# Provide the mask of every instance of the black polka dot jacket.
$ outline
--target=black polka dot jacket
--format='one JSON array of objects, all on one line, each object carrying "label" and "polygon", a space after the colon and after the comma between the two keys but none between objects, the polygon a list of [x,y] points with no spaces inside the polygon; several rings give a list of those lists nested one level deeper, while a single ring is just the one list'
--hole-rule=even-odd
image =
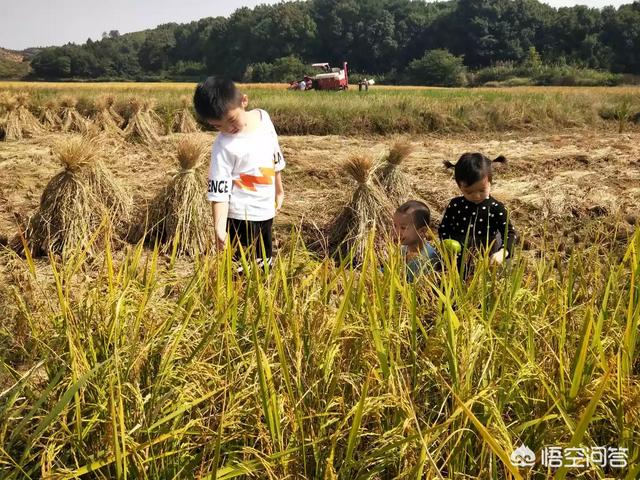
[{"label": "black polka dot jacket", "polygon": [[[438,230],[440,240],[451,239],[456,240],[468,248],[491,247],[491,254],[505,247],[507,255],[511,257],[516,239],[516,232],[510,221],[506,207],[500,202],[490,196],[482,202],[478,204],[471,202],[462,196],[452,199],[446,209]],[[506,242],[502,239],[506,238]]]}]

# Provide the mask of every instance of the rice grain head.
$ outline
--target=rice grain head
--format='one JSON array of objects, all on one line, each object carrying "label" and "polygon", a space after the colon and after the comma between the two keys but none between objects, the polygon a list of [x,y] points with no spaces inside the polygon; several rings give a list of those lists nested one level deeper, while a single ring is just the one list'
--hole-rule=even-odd
[{"label": "rice grain head", "polygon": [[94,119],[94,124],[100,132],[102,131],[109,135],[113,135],[117,137],[120,137],[124,134],[120,127],[121,119],[115,112],[112,112],[112,106],[115,99],[112,95],[100,95],[95,101],[95,105],[96,113]]},{"label": "rice grain head", "polygon": [[372,232],[375,238],[375,242],[379,245],[386,241],[392,210],[389,200],[377,183],[372,181],[372,174],[373,163],[370,157],[361,154],[351,156],[344,165],[344,170],[356,180],[358,184],[348,204],[344,206],[338,215],[329,225],[327,234],[329,247],[335,254],[343,255],[352,248],[357,259],[361,259],[366,247],[369,236]]},{"label": "rice grain head", "polygon": [[199,130],[197,123],[190,110],[190,97],[182,96],[180,100],[181,107],[175,111],[171,126],[171,131],[181,133],[192,133]]},{"label": "rice grain head", "polygon": [[181,169],[152,201],[149,210],[149,240],[157,240],[168,248],[172,247],[174,241],[179,241],[178,252],[189,254],[202,253],[210,249],[212,245],[213,222],[209,204],[202,190],[202,186],[205,182],[204,174],[197,168],[201,163],[206,151],[206,145],[194,136],[184,136],[176,146],[176,156]]},{"label": "rice grain head", "polygon": [[189,135],[182,138],[178,143],[176,149],[176,156],[180,166],[183,171],[196,169],[201,163],[206,152],[206,144],[200,141],[197,137]]},{"label": "rice grain head", "polygon": [[344,171],[357,181],[358,183],[362,184],[366,183],[369,179],[373,164],[371,158],[365,155],[360,154],[358,155],[352,155],[347,161],[344,166]]},{"label": "rice grain head", "polygon": [[128,123],[124,131],[124,135],[127,140],[138,142],[148,145],[155,145],[160,141],[159,134],[159,127],[150,114],[151,101],[138,97],[131,97],[128,102],[129,106],[129,116]]},{"label": "rice grain head", "polygon": [[63,96],[60,101],[61,110],[60,114],[61,120],[61,129],[65,132],[73,132],[86,133],[88,130],[88,121],[78,112],[76,108],[78,101],[76,98],[69,96]]},{"label": "rice grain head", "polygon": [[409,157],[413,150],[413,147],[411,143],[405,140],[399,140],[394,143],[389,152],[386,159],[388,162],[394,165],[400,165],[405,159]]},{"label": "rice grain head", "polygon": [[14,96],[8,96],[3,100],[6,113],[0,124],[0,136],[6,140],[20,140],[23,138],[31,138],[44,133],[44,128],[37,118],[33,115],[29,109],[29,94],[25,92],[20,92]]},{"label": "rice grain head", "polygon": [[384,161],[380,162],[375,169],[374,176],[376,181],[384,191],[394,207],[397,207],[406,201],[415,196],[414,189],[411,177],[406,172],[402,171],[401,164],[411,153],[413,148],[409,141],[403,140],[398,140],[392,146],[389,152],[385,157]]},{"label": "rice grain head", "polygon": [[96,146],[93,141],[94,137],[74,135],[57,141],[52,148],[52,152],[67,170],[74,172],[79,172],[82,168],[86,167],[97,160]]},{"label": "rice grain head", "polygon": [[101,161],[101,138],[97,137],[73,135],[57,141],[52,147],[52,151],[64,168],[49,181],[42,194],[38,211],[30,218],[24,233],[30,249],[34,254],[45,253],[49,250],[64,254],[69,249],[84,245],[106,218],[110,224],[122,230],[122,226],[129,223],[132,203],[129,194],[117,182]]},{"label": "rice grain head", "polygon": [[53,130],[59,127],[61,122],[61,119],[58,114],[58,107],[57,103],[53,100],[48,100],[44,105],[41,114],[40,120],[44,127],[50,130]]}]

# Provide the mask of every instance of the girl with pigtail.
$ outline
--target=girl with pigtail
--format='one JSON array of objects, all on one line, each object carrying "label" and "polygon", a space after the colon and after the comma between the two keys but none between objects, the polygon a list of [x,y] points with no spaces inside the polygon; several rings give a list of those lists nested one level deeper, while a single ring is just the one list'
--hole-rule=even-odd
[{"label": "girl with pigtail", "polygon": [[444,162],[445,167],[454,169],[454,177],[462,195],[452,199],[447,206],[438,230],[440,239],[458,242],[462,248],[460,252],[487,249],[492,263],[500,264],[506,259],[512,257],[516,239],[516,232],[510,221],[508,211],[503,204],[491,196],[492,166],[494,162],[503,163],[507,161],[503,155],[492,160],[480,153],[464,153],[455,164],[448,161]]}]

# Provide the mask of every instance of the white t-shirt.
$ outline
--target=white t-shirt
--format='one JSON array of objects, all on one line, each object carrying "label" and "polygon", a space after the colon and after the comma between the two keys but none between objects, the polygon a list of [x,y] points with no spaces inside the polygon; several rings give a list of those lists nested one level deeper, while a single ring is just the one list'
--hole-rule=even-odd
[{"label": "white t-shirt", "polygon": [[259,221],[269,220],[275,216],[275,173],[281,171],[286,165],[278,141],[275,129],[267,112],[259,109],[261,116],[261,124],[256,130],[246,133],[229,134],[219,133],[212,147],[211,160],[209,172],[207,197],[209,201],[229,202],[229,218],[240,220]]}]

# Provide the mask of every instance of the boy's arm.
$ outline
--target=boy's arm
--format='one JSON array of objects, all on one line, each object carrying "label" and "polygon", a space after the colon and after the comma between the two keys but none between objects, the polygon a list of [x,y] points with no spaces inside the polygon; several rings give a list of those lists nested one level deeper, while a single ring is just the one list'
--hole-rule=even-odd
[{"label": "boy's arm", "polygon": [[217,248],[224,248],[226,240],[226,226],[229,208],[229,201],[231,193],[232,183],[233,160],[223,148],[215,141],[212,151],[211,162],[209,172],[208,182],[207,199],[212,202],[212,212],[214,220],[214,225],[216,244]]},{"label": "boy's arm", "polygon": [[281,175],[281,171],[277,171],[275,174],[275,178],[276,200],[276,211],[278,213],[282,206],[284,199],[284,190]]},{"label": "boy's arm", "polygon": [[225,245],[227,233],[226,225],[228,216],[229,202],[218,202],[214,201],[212,204],[212,211],[214,220],[214,224],[216,243],[216,247],[219,249],[223,249]]},{"label": "boy's arm", "polygon": [[[274,167],[275,173],[276,207],[276,212],[277,214],[282,207],[284,199],[284,188],[283,188],[281,172],[285,167],[286,163],[280,147],[276,130],[272,122],[271,127],[274,140]],[[270,117],[269,120],[271,122]]]}]

